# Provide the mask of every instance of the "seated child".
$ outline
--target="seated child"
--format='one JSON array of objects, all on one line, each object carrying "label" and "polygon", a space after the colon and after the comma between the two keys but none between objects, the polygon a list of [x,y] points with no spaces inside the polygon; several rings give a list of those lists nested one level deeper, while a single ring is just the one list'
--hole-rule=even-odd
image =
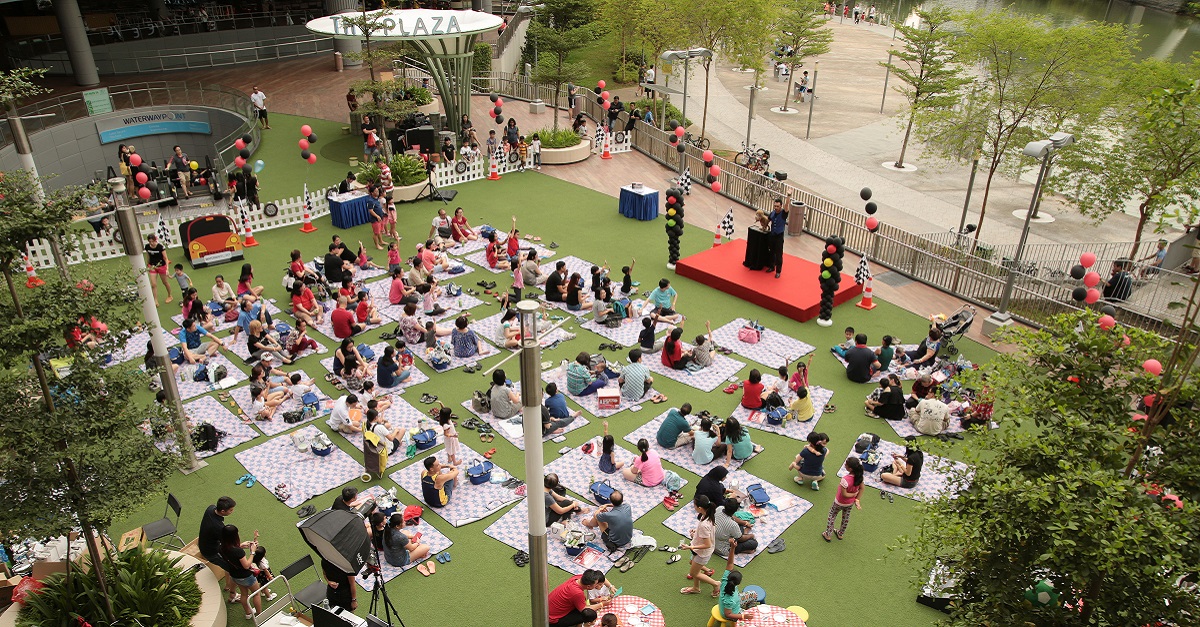
[{"label": "seated child", "polygon": [[855,338],[855,331],[853,327],[845,327],[845,333],[846,341],[842,344],[831,347],[830,351],[837,356],[844,359],[846,351],[855,347],[854,336]]}]

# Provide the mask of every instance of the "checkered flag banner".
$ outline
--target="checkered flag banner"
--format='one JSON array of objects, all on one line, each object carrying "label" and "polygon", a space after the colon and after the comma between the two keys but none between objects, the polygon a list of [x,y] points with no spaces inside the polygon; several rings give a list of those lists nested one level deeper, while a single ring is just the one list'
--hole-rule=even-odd
[{"label": "checkered flag banner", "polygon": [[501,143],[497,145],[494,157],[497,161],[502,163],[504,159],[504,146],[507,144]]},{"label": "checkered flag banner", "polygon": [[735,232],[733,212],[733,208],[731,206],[726,214],[722,219],[720,223],[719,228],[726,238],[732,238]]},{"label": "checkered flag banner", "polygon": [[866,283],[868,279],[872,278],[872,274],[869,265],[867,257],[865,255],[860,258],[860,262],[855,273],[855,282],[860,285]]},{"label": "checkered flag banner", "polygon": [[307,185],[306,181],[303,186],[303,191],[305,202],[305,212],[311,215],[313,209],[312,200]]},{"label": "checkered flag banner", "polygon": [[165,220],[160,212],[157,230],[157,235],[162,245],[168,248],[173,246],[170,234],[171,234],[170,230],[167,226]]},{"label": "checkered flag banner", "polygon": [[678,187],[682,189],[685,195],[690,195],[691,178],[690,167],[687,167],[677,181]]}]

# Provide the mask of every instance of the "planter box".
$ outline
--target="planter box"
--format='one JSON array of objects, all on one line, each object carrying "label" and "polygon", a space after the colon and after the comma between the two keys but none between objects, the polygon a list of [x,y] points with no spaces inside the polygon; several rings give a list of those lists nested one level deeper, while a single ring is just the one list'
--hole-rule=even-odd
[{"label": "planter box", "polygon": [[591,139],[584,139],[581,143],[575,146],[567,148],[542,148],[541,153],[541,161],[543,165],[562,165],[580,162],[588,158],[591,154]]},{"label": "planter box", "polygon": [[420,113],[427,115],[440,112],[440,107],[437,99],[435,97],[434,101],[427,105],[418,106],[417,111]]},{"label": "planter box", "polygon": [[427,182],[423,181],[413,185],[401,187],[398,186],[393,188],[393,201],[397,203],[414,201],[425,186]]}]

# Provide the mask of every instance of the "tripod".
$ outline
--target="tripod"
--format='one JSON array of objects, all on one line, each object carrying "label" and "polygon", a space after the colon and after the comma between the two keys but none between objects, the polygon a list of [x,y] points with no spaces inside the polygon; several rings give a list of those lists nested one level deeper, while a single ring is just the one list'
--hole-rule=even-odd
[{"label": "tripod", "polygon": [[384,622],[389,627],[393,627],[392,616],[394,615],[400,626],[405,627],[403,620],[391,600],[386,589],[386,585],[381,573],[379,551],[376,547],[374,551],[375,558],[374,563],[368,566],[374,578],[374,584],[368,614],[378,617],[376,611],[381,599],[384,611]]},{"label": "tripod", "polygon": [[418,199],[426,195],[429,201],[441,200],[444,205],[448,205],[450,201],[442,194],[441,194],[432,180],[433,164],[431,161],[426,164],[427,176],[427,182],[425,186],[417,196]]}]

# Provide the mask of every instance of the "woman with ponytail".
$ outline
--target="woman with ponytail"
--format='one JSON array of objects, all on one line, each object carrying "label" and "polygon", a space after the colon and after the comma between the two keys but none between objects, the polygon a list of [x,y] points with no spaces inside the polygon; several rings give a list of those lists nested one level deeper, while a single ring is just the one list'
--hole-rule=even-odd
[{"label": "woman with ponytail", "polygon": [[[691,544],[681,544],[680,548],[692,551],[693,556],[690,562],[690,569],[687,578],[693,581],[692,586],[681,588],[680,593],[685,595],[696,594],[700,592],[699,584],[703,582],[713,586],[712,598],[718,598],[720,583],[710,577],[715,571],[705,566],[714,552],[716,503],[701,494],[694,502],[698,520],[697,526],[692,532]],[[730,550],[730,555],[736,553]]]},{"label": "woman with ponytail", "polygon": [[631,465],[621,471],[626,480],[648,487],[656,486],[664,480],[665,475],[659,455],[650,449],[649,441],[643,438],[639,440],[637,447],[640,453],[633,461]]},{"label": "woman with ponytail", "polygon": [[[848,471],[847,475],[841,478],[836,495],[829,512],[827,520],[827,530],[821,535],[826,542],[831,542],[830,534],[835,533],[838,539],[842,540],[849,523],[851,507],[861,509],[860,498],[863,486],[864,471],[860,459],[856,457],[849,457],[843,467]],[[834,533],[834,524],[839,512],[842,516],[840,528]]]},{"label": "woman with ponytail", "polygon": [[718,606],[722,615],[726,620],[735,625],[741,620],[748,620],[753,618],[752,610],[742,610],[741,601],[738,585],[742,582],[742,572],[734,570],[734,559],[736,554],[737,538],[728,538],[730,546],[725,569],[719,584],[719,601]]}]

